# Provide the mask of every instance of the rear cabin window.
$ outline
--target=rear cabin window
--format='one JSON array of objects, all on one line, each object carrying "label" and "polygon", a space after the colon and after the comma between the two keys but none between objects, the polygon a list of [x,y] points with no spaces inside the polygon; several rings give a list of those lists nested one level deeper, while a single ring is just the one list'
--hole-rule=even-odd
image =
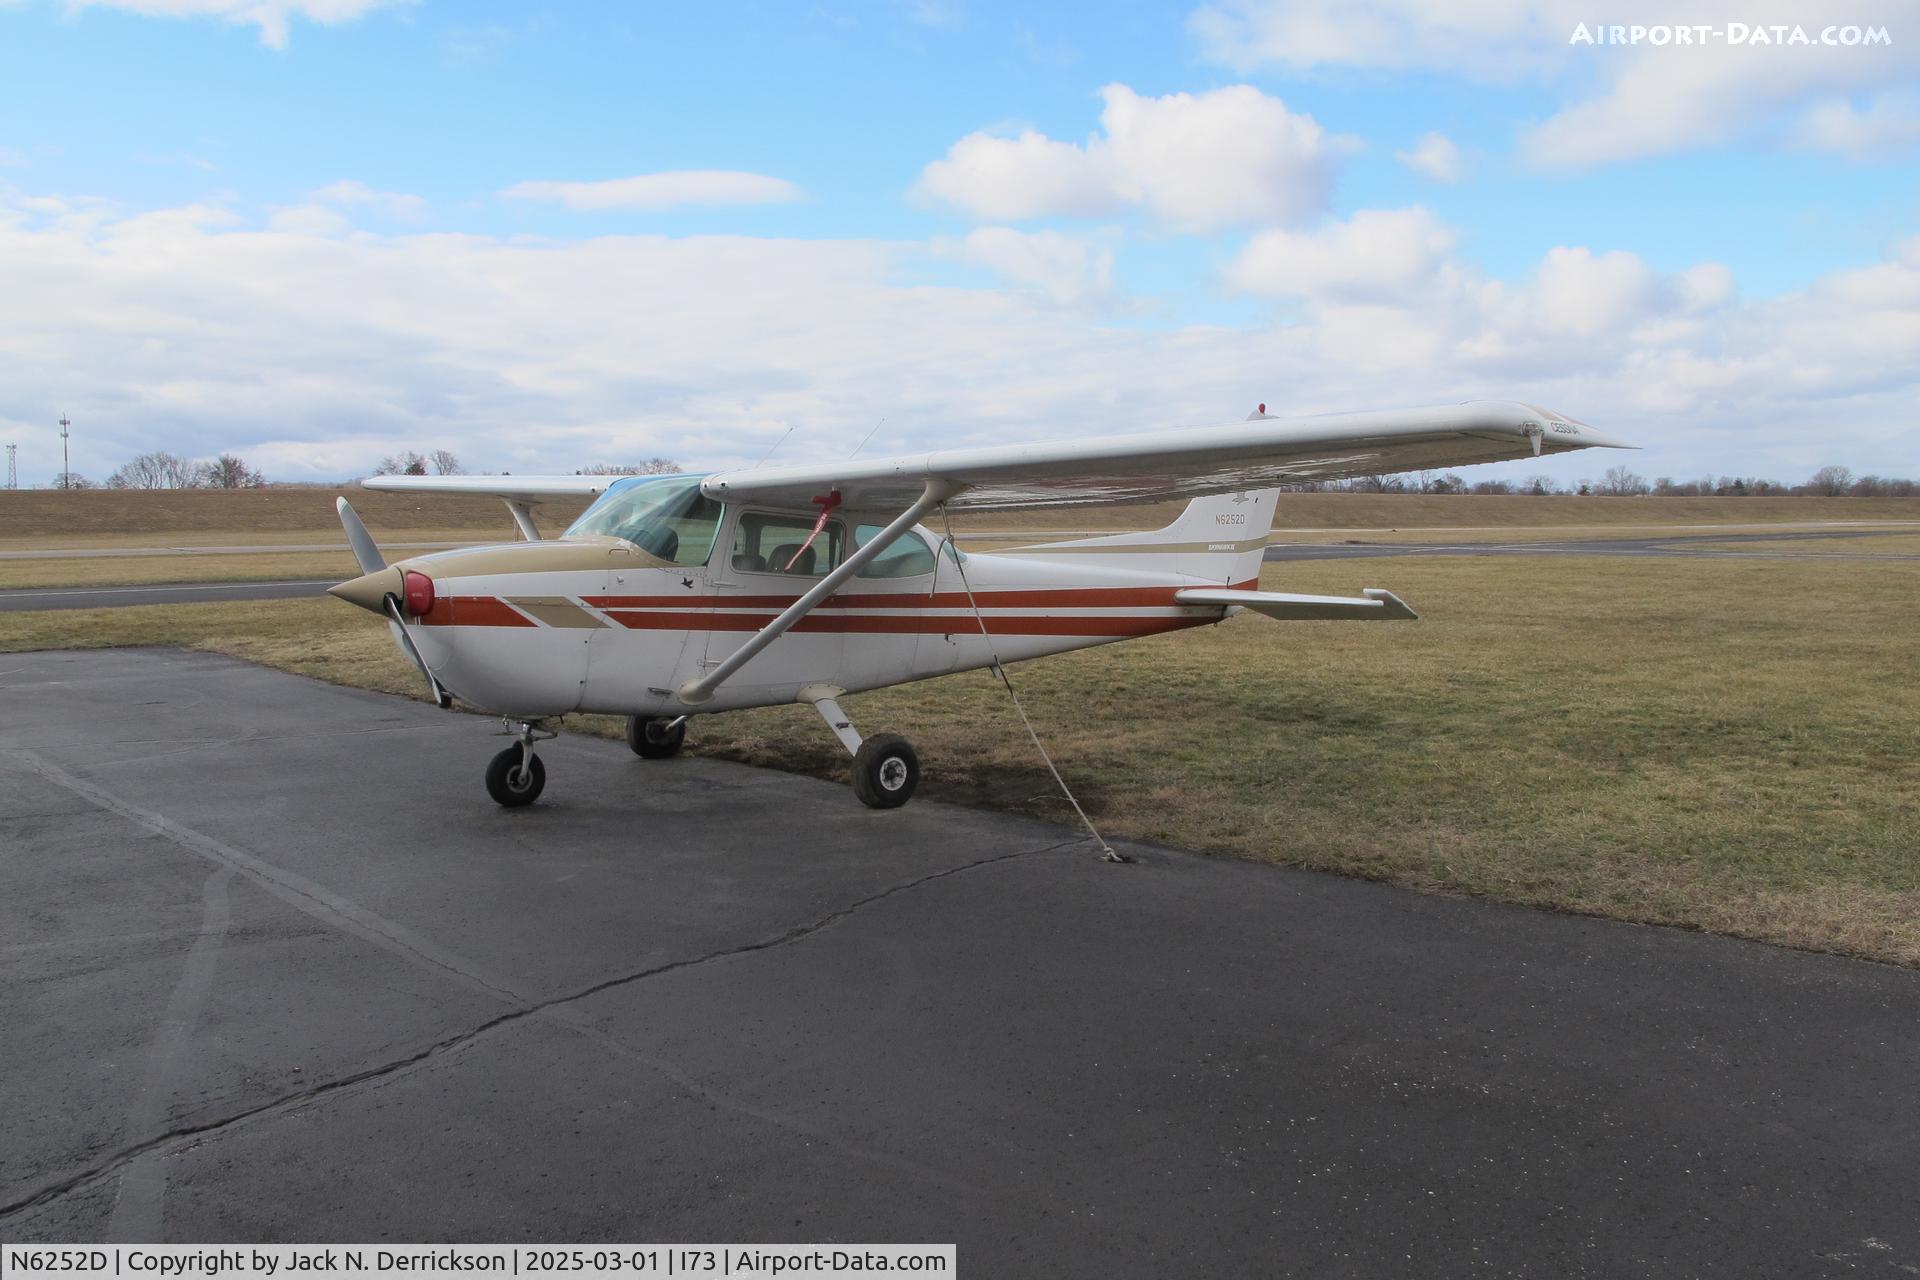
[{"label": "rear cabin window", "polygon": [[[890,579],[914,577],[931,573],[936,565],[934,555],[916,531],[908,530],[860,571],[858,577],[872,579]],[[884,526],[877,524],[861,524],[855,530],[856,546],[863,546],[883,532]]]},{"label": "rear cabin window", "polygon": [[831,519],[808,546],[815,521],[802,517],[748,512],[741,515],[733,543],[731,565],[737,572],[780,574],[795,576],[822,576],[838,565],[843,557],[843,525]]}]

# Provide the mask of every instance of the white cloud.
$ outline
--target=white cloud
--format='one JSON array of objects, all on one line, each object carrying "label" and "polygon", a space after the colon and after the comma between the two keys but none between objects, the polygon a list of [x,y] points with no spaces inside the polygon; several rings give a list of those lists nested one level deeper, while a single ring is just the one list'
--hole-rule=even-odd
[{"label": "white cloud", "polygon": [[953,144],[945,158],[927,165],[920,178],[919,191],[959,208],[977,218],[1019,220],[1050,216],[1096,216],[1120,211],[1127,202],[1109,163],[1077,145],[1053,140],[1028,129],[1011,138],[976,131]]},{"label": "white cloud", "polygon": [[[1907,81],[1919,70],[1914,41],[1879,49],[1809,46],[1726,46],[1610,49],[1587,51],[1614,67],[1599,90],[1522,133],[1521,155],[1544,168],[1579,168],[1719,144],[1746,133],[1784,134],[1784,118],[1803,104]],[[1821,20],[1781,0],[1742,10],[1728,2],[1729,16],[1759,26],[1772,16],[1789,25],[1804,19],[1818,32]],[[1849,22],[1891,21],[1897,31],[1901,15],[1885,0],[1868,0],[1846,15]],[[1803,134],[1802,144],[1819,146],[1827,139]]]},{"label": "white cloud", "polygon": [[1636,255],[1619,249],[1598,255],[1583,247],[1557,247],[1548,251],[1539,267],[1532,302],[1541,326],[1549,331],[1592,337],[1620,329],[1647,314],[1655,297],[1656,279],[1652,270]]},{"label": "white cloud", "polygon": [[1800,146],[1810,150],[1838,152],[1862,159],[1881,157],[1920,148],[1920,93],[1893,91],[1875,96],[1861,110],[1845,99],[1825,100],[1810,107],[1796,126],[1793,137]]},{"label": "white cloud", "polygon": [[981,219],[1002,220],[1103,215],[1138,206],[1175,230],[1199,232],[1237,226],[1298,222],[1325,209],[1336,155],[1351,144],[1329,136],[1311,116],[1290,112],[1283,102],[1244,84],[1205,93],[1144,97],[1117,83],[1103,89],[1102,132],[1083,145],[1056,141],[1029,129],[1011,138],[979,132],[966,136],[922,172],[918,191]]},{"label": "white cloud", "polygon": [[[1731,271],[1714,262],[1663,275],[1633,253],[1564,245],[1548,251],[1527,277],[1511,282],[1489,277],[1475,265],[1453,256],[1454,234],[1423,209],[1361,212],[1310,233],[1271,231],[1255,237],[1223,274],[1230,289],[1289,300],[1294,330],[1310,332],[1323,359],[1349,369],[1394,377],[1471,375],[1488,384],[1539,388],[1543,381],[1569,389],[1528,391],[1530,397],[1613,423],[1631,437],[1630,422],[1650,414],[1678,414],[1691,431],[1705,405],[1779,423],[1780,433],[1759,448],[1787,437],[1795,415],[1764,401],[1786,381],[1789,400],[1807,393],[1804,379],[1834,352],[1845,349],[1856,376],[1870,368],[1888,368],[1901,335],[1920,322],[1920,239],[1884,272],[1850,284],[1854,299],[1875,295],[1858,334],[1818,334],[1798,319],[1803,309],[1814,310],[1811,293],[1755,304],[1739,304]],[[1804,415],[1830,413],[1835,383],[1821,385],[1798,410]],[[1753,468],[1743,459],[1720,457],[1685,467]],[[1920,386],[1920,373],[1901,371],[1892,377],[1903,386]]]},{"label": "white cloud", "polygon": [[1267,230],[1254,236],[1226,270],[1226,282],[1237,291],[1263,295],[1377,298],[1401,295],[1432,277],[1456,243],[1454,233],[1421,207],[1393,211],[1361,210],[1344,222],[1336,222],[1314,231]]},{"label": "white cloud", "polygon": [[1012,285],[1030,287],[1059,303],[1082,303],[1106,298],[1112,294],[1113,251],[1055,231],[1026,232],[1004,227],[978,228],[959,240],[940,239],[932,245],[935,253],[989,268]]},{"label": "white cloud", "polygon": [[0,147],[0,167],[15,167],[24,166],[27,162],[27,157],[25,153],[14,148]]},{"label": "white cloud", "polygon": [[[1012,232],[927,244],[614,235],[569,242],[445,233],[351,234],[289,215],[264,228],[215,205],[128,214],[84,200],[0,200],[0,414],[30,479],[58,469],[58,440],[43,425],[61,407],[85,428],[75,469],[95,476],[152,447],[196,457],[234,448],[285,480],[351,474],[397,448],[445,444],[477,468],[552,472],[600,459],[666,454],[691,465],[750,464],[792,424],[795,457],[843,457],[879,416],[889,417],[887,451],[1229,421],[1260,400],[1289,413],[1507,395],[1564,409],[1651,447],[1634,465],[1649,474],[1736,470],[1797,479],[1828,460],[1884,474],[1920,474],[1911,407],[1920,396],[1920,236],[1882,259],[1773,298],[1744,299],[1715,264],[1665,274],[1631,254],[1564,245],[1518,281],[1494,279],[1449,248],[1448,232],[1421,210],[1369,211],[1285,243],[1303,261],[1264,266],[1265,288],[1293,290],[1271,315],[1244,324],[1137,323],[1125,297],[1101,296],[1110,261],[1100,244]],[[960,254],[1016,282],[1007,288],[928,285],[933,252]]]},{"label": "white cloud", "polygon": [[573,210],[596,211],[616,209],[654,211],[680,206],[748,205],[797,202],[805,197],[802,189],[790,181],[748,172],[707,170],[661,172],[596,182],[548,181],[524,181],[501,192],[506,198],[558,202]]},{"label": "white cloud", "polygon": [[1410,150],[1396,151],[1395,157],[1408,167],[1436,182],[1448,184],[1457,182],[1463,174],[1462,156],[1456,145],[1443,134],[1435,131],[1425,134]]},{"label": "white cloud", "polygon": [[1735,279],[1730,269],[1718,263],[1703,263],[1687,269],[1679,274],[1674,283],[1678,300],[1683,310],[1700,311],[1719,306],[1731,299],[1735,291]]},{"label": "white cloud", "polygon": [[[1521,131],[1521,154],[1541,168],[1580,168],[1705,147],[1748,134],[1796,139],[1803,145],[1856,151],[1859,131],[1844,121],[1813,121],[1793,134],[1786,117],[1817,102],[1910,85],[1920,70],[1920,41],[1902,34],[1914,15],[1910,0],[1857,0],[1827,16],[1799,0],[1704,0],[1681,13],[1659,0],[1615,0],[1599,15],[1583,0],[1487,0],[1464,6],[1427,0],[1214,0],[1194,12],[1189,24],[1208,57],[1241,71],[1272,65],[1294,70],[1334,67],[1431,71],[1484,83],[1542,82],[1559,106]],[[1702,43],[1572,44],[1579,24],[1655,27],[1700,24],[1723,31],[1736,21],[1748,27],[1800,26],[1810,43],[1732,44],[1719,37]],[[1886,26],[1893,44],[1872,48],[1820,43],[1829,25]],[[1891,124],[1869,120],[1870,132]]]},{"label": "white cloud", "polygon": [[380,191],[356,180],[340,180],[308,193],[308,199],[325,204],[367,208],[387,217],[406,222],[418,223],[426,220],[429,213],[428,201],[418,195]]},{"label": "white cloud", "polygon": [[270,229],[300,235],[327,236],[342,235],[351,230],[351,222],[335,209],[315,204],[304,204],[275,209],[269,219]]},{"label": "white cloud", "polygon": [[[1196,9],[1188,24],[1208,57],[1243,72],[1274,64],[1295,71],[1327,66],[1450,71],[1477,80],[1514,80],[1537,72],[1553,62],[1552,49],[1563,47],[1580,11],[1580,0],[1484,0],[1471,4],[1450,4],[1434,0],[1215,0]],[[1627,0],[1620,21],[1628,21],[1644,0]]]},{"label": "white cloud", "polygon": [[262,42],[275,49],[287,48],[291,20],[300,18],[327,26],[353,21],[378,8],[409,3],[413,0],[66,0],[71,9],[95,7],[119,9],[157,18],[215,18],[231,24],[257,26]]}]

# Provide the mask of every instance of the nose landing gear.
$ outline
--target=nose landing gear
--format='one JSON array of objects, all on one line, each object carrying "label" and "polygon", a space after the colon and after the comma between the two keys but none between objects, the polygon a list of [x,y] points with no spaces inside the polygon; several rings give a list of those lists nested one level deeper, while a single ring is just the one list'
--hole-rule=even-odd
[{"label": "nose landing gear", "polygon": [[545,782],[544,764],[534,752],[534,742],[556,737],[558,733],[537,722],[504,722],[509,733],[519,738],[519,742],[497,753],[490,762],[485,775],[486,787],[491,797],[502,806],[512,808],[531,804],[542,792]]}]

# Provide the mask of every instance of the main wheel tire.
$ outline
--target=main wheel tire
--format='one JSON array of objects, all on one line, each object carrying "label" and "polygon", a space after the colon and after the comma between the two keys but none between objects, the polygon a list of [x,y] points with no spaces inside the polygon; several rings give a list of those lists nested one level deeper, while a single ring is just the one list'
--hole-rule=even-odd
[{"label": "main wheel tire", "polygon": [[531,804],[543,791],[545,780],[544,764],[537,755],[530,756],[526,768],[522,768],[523,750],[518,744],[499,752],[491,761],[486,772],[486,785],[491,798],[504,807],[520,807]]},{"label": "main wheel tire", "polygon": [[673,757],[680,752],[685,738],[686,726],[684,721],[670,730],[664,729],[669,720],[636,716],[628,716],[626,734],[628,745],[639,756],[649,759],[661,759]]},{"label": "main wheel tire", "polygon": [[917,787],[920,771],[917,755],[908,741],[896,734],[882,733],[866,738],[853,760],[853,789],[862,803],[874,809],[898,808],[909,800]]}]

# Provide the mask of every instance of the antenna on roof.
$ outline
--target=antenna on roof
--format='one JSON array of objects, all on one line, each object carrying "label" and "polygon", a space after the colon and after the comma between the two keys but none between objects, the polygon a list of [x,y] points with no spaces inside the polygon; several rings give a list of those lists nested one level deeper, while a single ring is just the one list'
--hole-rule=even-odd
[{"label": "antenna on roof", "polygon": [[887,418],[883,415],[875,425],[848,456],[849,461],[860,452],[884,423]]},{"label": "antenna on roof", "polygon": [[791,425],[787,430],[762,456],[753,469],[757,469],[765,464],[768,459],[786,440],[796,428]]}]

